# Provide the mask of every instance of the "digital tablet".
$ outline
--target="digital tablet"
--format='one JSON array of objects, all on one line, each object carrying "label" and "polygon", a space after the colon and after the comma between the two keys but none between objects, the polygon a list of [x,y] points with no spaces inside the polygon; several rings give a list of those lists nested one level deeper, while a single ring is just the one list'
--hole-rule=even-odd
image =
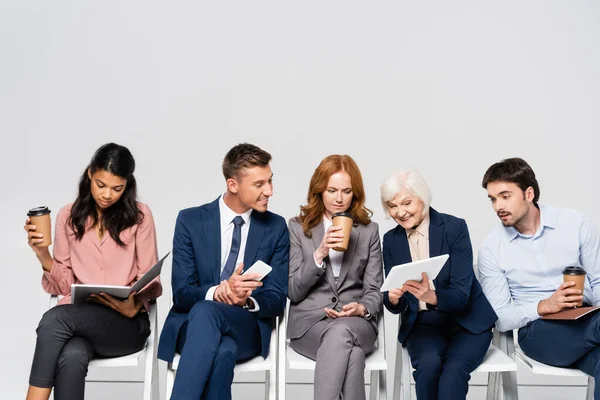
[{"label": "digital tablet", "polygon": [[383,284],[380,290],[382,292],[401,287],[406,281],[413,280],[421,282],[422,278],[421,273],[426,272],[430,281],[436,278],[438,274],[450,256],[446,254],[426,259],[394,266],[390,271]]}]

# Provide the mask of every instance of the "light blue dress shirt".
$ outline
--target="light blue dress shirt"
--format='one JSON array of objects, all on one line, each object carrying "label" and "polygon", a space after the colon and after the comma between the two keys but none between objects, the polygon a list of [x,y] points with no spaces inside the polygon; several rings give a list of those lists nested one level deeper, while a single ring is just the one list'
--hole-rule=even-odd
[{"label": "light blue dress shirt", "polygon": [[573,210],[540,206],[540,227],[533,236],[520,234],[515,228],[500,226],[494,229],[486,239],[478,255],[478,271],[483,290],[499,318],[496,325],[501,332],[519,328],[539,318],[537,307],[539,302],[551,296],[563,282],[562,270],[567,266],[581,266],[588,272],[584,290],[584,302],[596,305],[600,305],[600,238],[596,229],[585,215]]}]

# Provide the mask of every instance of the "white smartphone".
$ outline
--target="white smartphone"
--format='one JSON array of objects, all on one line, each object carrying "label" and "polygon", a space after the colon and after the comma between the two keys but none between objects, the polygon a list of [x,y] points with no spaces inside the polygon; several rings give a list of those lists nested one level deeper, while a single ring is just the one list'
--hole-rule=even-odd
[{"label": "white smartphone", "polygon": [[260,278],[256,279],[259,281],[261,280],[268,274],[272,271],[272,267],[260,260],[258,260],[249,268],[245,271],[244,271],[242,275],[244,275],[248,273],[255,273],[260,275]]}]

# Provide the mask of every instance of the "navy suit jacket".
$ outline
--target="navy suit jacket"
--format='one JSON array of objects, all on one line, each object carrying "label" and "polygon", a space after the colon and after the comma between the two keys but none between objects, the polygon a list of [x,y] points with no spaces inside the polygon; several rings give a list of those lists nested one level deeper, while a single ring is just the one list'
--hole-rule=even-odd
[{"label": "navy suit jacket", "polygon": [[[197,302],[204,301],[208,289],[220,283],[221,257],[221,234],[219,204],[218,199],[210,203],[180,211],[176,224],[173,242],[172,283],[173,305],[167,317],[161,335],[157,356],[164,361],[173,361],[178,334],[190,311]],[[271,333],[274,318],[282,314],[286,304],[287,294],[289,254],[289,236],[287,226],[283,217],[267,211],[262,214],[253,210],[244,255],[244,271],[252,266],[255,261],[262,260],[274,269],[262,280],[263,285],[252,293],[260,308],[257,314],[262,346],[261,355],[265,358],[268,354]]]},{"label": "navy suit jacket", "polygon": [[[465,220],[449,215],[439,213],[430,207],[429,248],[430,257],[449,254],[449,258],[434,281],[438,303],[437,308],[438,312],[451,314],[459,325],[471,333],[478,334],[490,329],[497,320],[497,316],[484,294],[480,285],[474,274],[472,249],[467,226]],[[392,267],[412,261],[407,237],[405,229],[399,225],[384,235],[383,242],[383,254],[386,277]],[[415,322],[418,311],[418,300],[411,294],[407,292],[401,297],[399,303],[395,306],[390,304],[387,291],[384,295],[384,304],[389,311],[396,314],[401,312],[401,324],[398,336],[399,340],[403,345]]]}]

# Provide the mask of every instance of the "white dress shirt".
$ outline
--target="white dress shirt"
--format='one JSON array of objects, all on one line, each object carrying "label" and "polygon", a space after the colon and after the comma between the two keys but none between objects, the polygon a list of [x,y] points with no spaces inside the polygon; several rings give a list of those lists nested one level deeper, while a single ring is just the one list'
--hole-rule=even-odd
[{"label": "white dress shirt", "polygon": [[[239,264],[244,260],[245,249],[251,221],[250,216],[252,212],[252,208],[242,214],[238,214],[229,208],[224,201],[224,195],[222,195],[219,200],[220,221],[221,243],[221,262],[220,273],[222,273],[230,251],[233,237],[234,226],[233,219],[239,215],[244,220],[244,224],[241,227],[241,237],[240,248],[234,271],[239,267]],[[212,301],[217,286],[213,286],[207,291],[205,299]],[[250,297],[256,307],[248,311],[255,312],[259,311],[259,306],[255,299]]]}]

